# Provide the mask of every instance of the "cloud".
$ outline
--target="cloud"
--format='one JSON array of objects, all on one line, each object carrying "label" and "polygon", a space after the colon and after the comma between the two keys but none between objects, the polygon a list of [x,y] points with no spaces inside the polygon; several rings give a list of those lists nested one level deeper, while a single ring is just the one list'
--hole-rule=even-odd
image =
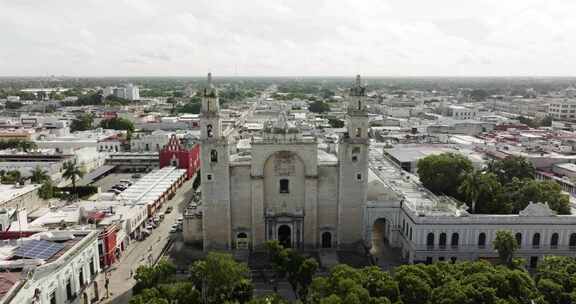
[{"label": "cloud", "polygon": [[347,0],[275,0],[234,1],[222,0],[169,0],[161,2],[146,0],[62,0],[46,1],[24,0],[0,0],[0,35],[3,39],[0,55],[0,75],[204,75],[209,69],[219,75],[338,75],[366,74],[371,75],[571,75],[576,69],[576,57],[572,55],[576,49],[576,19],[572,17],[576,4],[569,0],[478,0],[473,2],[452,0],[425,1]]}]

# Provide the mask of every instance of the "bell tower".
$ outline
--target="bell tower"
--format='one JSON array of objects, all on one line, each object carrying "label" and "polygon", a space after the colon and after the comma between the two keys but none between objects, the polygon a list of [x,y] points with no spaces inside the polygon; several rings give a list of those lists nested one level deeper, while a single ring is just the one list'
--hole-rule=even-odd
[{"label": "bell tower", "polygon": [[202,99],[201,104],[200,122],[201,132],[201,149],[200,154],[201,170],[202,203],[204,208],[203,219],[203,230],[204,250],[219,249],[229,249],[231,244],[230,197],[230,176],[229,159],[228,138],[223,134],[219,103],[218,92],[212,82],[212,77],[209,72],[207,80],[207,86],[199,91]]},{"label": "bell tower", "polygon": [[340,140],[338,148],[339,170],[340,174],[339,183],[338,210],[338,231],[337,236],[339,248],[353,245],[362,240],[363,214],[363,207],[365,203],[367,194],[368,160],[369,137],[368,134],[369,122],[366,104],[366,88],[361,81],[360,75],[358,75],[347,97],[348,105],[346,119],[347,132]]},{"label": "bell tower", "polygon": [[211,73],[208,73],[207,80],[207,86],[201,89],[200,94],[202,99],[201,104],[201,116],[202,118],[200,123],[201,127],[201,139],[217,139],[222,136],[221,125],[221,120],[219,110],[220,110],[218,93],[212,82],[212,78]]}]

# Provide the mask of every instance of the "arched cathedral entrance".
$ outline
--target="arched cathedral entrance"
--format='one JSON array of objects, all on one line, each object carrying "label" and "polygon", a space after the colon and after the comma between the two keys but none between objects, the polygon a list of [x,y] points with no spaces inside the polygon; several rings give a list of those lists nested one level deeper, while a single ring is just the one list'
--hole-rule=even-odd
[{"label": "arched cathedral entrance", "polygon": [[291,248],[292,246],[292,231],[289,225],[281,225],[278,229],[278,240],[281,245],[286,248]]}]

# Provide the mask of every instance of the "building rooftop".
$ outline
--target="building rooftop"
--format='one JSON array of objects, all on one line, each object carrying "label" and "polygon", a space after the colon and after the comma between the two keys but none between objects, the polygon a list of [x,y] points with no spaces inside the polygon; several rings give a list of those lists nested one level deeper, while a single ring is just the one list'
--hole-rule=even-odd
[{"label": "building rooftop", "polygon": [[[0,301],[8,294],[13,293],[18,284],[23,284],[29,277],[27,274],[27,269],[34,268],[39,268],[45,265],[52,263],[58,260],[83,240],[90,235],[95,236],[96,232],[90,231],[51,231],[35,233],[28,237],[6,240],[0,244]],[[25,252],[30,252],[25,255],[34,256],[37,258],[21,257],[16,255]],[[32,250],[30,248],[39,246],[43,250]],[[44,250],[51,246],[54,250]]]},{"label": "building rooftop", "polygon": [[464,155],[475,162],[482,162],[482,156],[474,151],[467,149],[463,149],[455,145],[433,144],[407,144],[405,145],[397,145],[392,148],[387,148],[383,150],[389,155],[400,162],[414,162],[427,156],[432,155],[450,152]]},{"label": "building rooftop", "polygon": [[32,184],[20,186],[18,187],[14,185],[4,184],[0,184],[0,207],[5,203],[14,199],[37,189],[41,187],[41,185],[30,185]]},{"label": "building rooftop", "polygon": [[562,163],[561,164],[557,164],[553,165],[555,166],[562,169],[574,172],[576,172],[576,164],[570,163]]},{"label": "building rooftop", "polygon": [[176,181],[186,174],[186,170],[173,167],[164,167],[164,168],[154,171],[144,176],[123,192],[117,196],[117,200],[125,200],[133,203],[134,204],[140,204],[144,205],[153,203],[171,187],[173,186]]},{"label": "building rooftop", "polygon": [[[392,190],[397,196],[402,198],[403,203],[405,204],[416,213],[421,214],[431,214],[452,216],[456,216],[460,214],[455,201],[446,197],[440,197],[435,195],[420,184],[418,177],[407,172],[398,167],[394,163],[383,156],[381,146],[375,146],[370,147],[369,162],[372,173],[369,177],[369,181],[372,187],[382,187],[388,191]],[[374,195],[377,189],[368,190]]]}]

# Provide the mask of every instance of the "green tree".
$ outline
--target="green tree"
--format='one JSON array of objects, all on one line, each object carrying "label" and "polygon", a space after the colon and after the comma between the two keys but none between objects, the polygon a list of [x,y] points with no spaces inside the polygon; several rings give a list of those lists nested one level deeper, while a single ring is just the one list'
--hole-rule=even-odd
[{"label": "green tree", "polygon": [[70,130],[71,132],[80,131],[84,131],[92,129],[93,123],[93,115],[89,113],[84,114],[80,115],[79,116],[72,120],[70,126]]},{"label": "green tree", "polygon": [[553,117],[550,115],[548,115],[541,119],[541,122],[540,120],[539,125],[545,127],[549,127],[551,126],[553,121]]},{"label": "green tree", "polygon": [[496,231],[496,237],[493,242],[493,247],[498,253],[500,259],[503,264],[508,266],[512,266],[513,258],[515,252],[518,248],[518,244],[515,238],[510,231],[501,231]]},{"label": "green tree", "polygon": [[122,130],[126,130],[130,133],[134,132],[135,128],[133,123],[130,120],[122,118],[110,118],[112,119],[107,119],[100,122],[100,127],[101,127],[105,129]]},{"label": "green tree", "polygon": [[42,184],[43,185],[39,188],[38,193],[39,197],[46,200],[51,198],[54,197],[54,187],[52,182],[50,179],[46,179]]},{"label": "green tree", "polygon": [[343,128],[345,125],[344,121],[339,119],[329,119],[328,122],[332,128]]},{"label": "green tree", "polygon": [[508,200],[512,203],[513,213],[517,213],[523,210],[531,202],[535,202],[548,203],[549,207],[560,214],[570,214],[570,207],[569,196],[563,192],[559,184],[553,181],[523,180],[514,179],[506,188],[505,192]]},{"label": "green tree", "polygon": [[560,256],[545,256],[542,262],[539,263],[537,271],[535,275],[539,291],[541,292],[548,303],[556,303],[567,304],[574,303],[576,292],[576,260],[574,257]]},{"label": "green tree", "polygon": [[520,156],[509,156],[504,159],[493,161],[488,164],[487,171],[495,174],[498,178],[500,182],[504,185],[512,182],[513,178],[524,179],[534,179],[535,175],[535,169],[531,162],[524,157]]},{"label": "green tree", "polygon": [[483,173],[479,171],[474,170],[467,172],[466,171],[458,190],[461,194],[470,205],[472,214],[476,212],[476,204],[482,190],[482,175]]},{"label": "green tree", "polygon": [[134,278],[136,280],[136,284],[134,287],[134,292],[138,293],[144,290],[157,287],[157,285],[164,283],[172,283],[173,279],[172,278],[176,272],[176,268],[173,264],[166,260],[162,259],[156,265],[148,266],[141,266],[137,268]]},{"label": "green tree", "polygon": [[29,140],[23,139],[9,139],[11,140],[4,141],[0,141],[0,150],[5,149],[16,149],[20,151],[27,152],[31,150],[36,149],[37,147],[36,143],[33,142]]},{"label": "green tree", "polygon": [[132,102],[130,100],[113,95],[109,95],[104,98],[104,103],[108,105],[118,105],[122,106],[124,105],[128,105]]},{"label": "green tree", "polygon": [[75,162],[71,161],[68,161],[64,163],[62,177],[67,180],[71,180],[72,184],[73,193],[76,194],[76,180],[83,177],[84,176],[84,172],[79,168]]},{"label": "green tree", "polygon": [[279,277],[286,277],[292,288],[296,296],[301,299],[305,299],[308,292],[308,287],[312,281],[313,277],[319,266],[316,260],[312,258],[306,258],[296,251],[290,248],[284,248],[276,241],[271,241],[266,243],[271,260]]},{"label": "green tree", "polygon": [[6,171],[2,176],[2,180],[0,181],[4,184],[13,184],[20,183],[22,180],[20,171],[16,170]]},{"label": "green tree", "polygon": [[46,171],[41,168],[40,166],[36,166],[31,173],[31,175],[30,179],[32,183],[38,184],[42,183],[50,178]]},{"label": "green tree", "polygon": [[485,173],[478,171],[471,171],[466,173],[458,189],[461,197],[471,208],[471,213],[486,214],[507,214],[511,212],[511,205],[503,197],[502,186],[499,182],[495,174],[491,173]]},{"label": "green tree", "polygon": [[271,294],[273,295],[267,295],[252,299],[252,300],[247,303],[249,304],[289,304],[289,302],[283,299],[283,298],[276,294]]},{"label": "green tree", "polygon": [[309,104],[309,111],[315,113],[322,113],[329,112],[330,110],[330,106],[326,103],[322,101],[318,100],[315,101]]},{"label": "green tree", "polygon": [[472,171],[473,167],[471,161],[459,154],[451,153],[441,153],[443,154],[431,155],[421,159],[417,163],[417,172],[423,185],[431,191],[437,194],[443,194],[458,197],[459,194],[458,189],[462,179],[466,172]]},{"label": "green tree", "polygon": [[202,290],[206,300],[205,303],[224,303],[237,301],[243,303],[252,297],[252,285],[249,279],[249,270],[246,264],[236,262],[230,254],[210,252],[204,260],[198,261],[193,264],[190,269],[192,281],[198,290]]},{"label": "green tree", "polygon": [[483,89],[475,89],[470,92],[470,98],[474,100],[475,101],[484,101],[489,95],[487,91]]},{"label": "green tree", "polygon": [[375,266],[367,267],[361,269],[353,268],[347,265],[341,264],[334,267],[330,270],[329,276],[316,277],[310,285],[307,299],[302,300],[311,304],[324,303],[399,303],[400,299],[400,292],[398,283],[386,272]]},{"label": "green tree", "polygon": [[201,107],[201,103],[197,102],[190,102],[175,108],[175,112],[178,113],[185,113],[196,114],[200,113]]}]

